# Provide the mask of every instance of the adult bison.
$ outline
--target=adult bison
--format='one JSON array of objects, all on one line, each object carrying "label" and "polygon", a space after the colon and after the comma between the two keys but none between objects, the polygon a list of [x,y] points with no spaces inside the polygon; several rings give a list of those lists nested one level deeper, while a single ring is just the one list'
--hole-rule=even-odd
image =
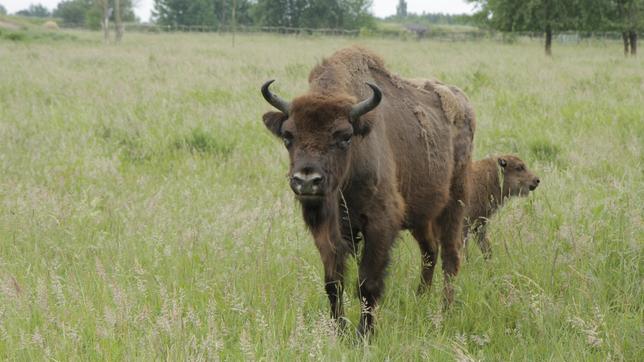
[{"label": "adult bison", "polygon": [[464,209],[461,200],[467,199],[466,176],[471,154],[475,120],[466,98],[461,92],[438,83],[433,87],[421,88],[390,73],[377,55],[358,47],[351,47],[337,52],[315,67],[309,75],[309,92],[290,101],[282,99],[268,90],[272,80],[262,86],[263,98],[281,112],[268,112],[262,116],[267,129],[283,140],[290,157],[289,184],[301,204],[304,220],[313,236],[324,266],[325,289],[330,302],[332,316],[343,324],[342,292],[346,257],[355,250],[357,240],[364,239],[364,246],[360,264],[358,289],[363,305],[358,332],[363,335],[373,329],[374,309],[383,292],[385,275],[391,248],[400,229],[409,229],[419,244],[423,259],[421,290],[430,286],[439,248],[435,235],[440,239],[445,280],[444,297],[448,305],[453,299],[451,280],[459,270],[459,253]]}]

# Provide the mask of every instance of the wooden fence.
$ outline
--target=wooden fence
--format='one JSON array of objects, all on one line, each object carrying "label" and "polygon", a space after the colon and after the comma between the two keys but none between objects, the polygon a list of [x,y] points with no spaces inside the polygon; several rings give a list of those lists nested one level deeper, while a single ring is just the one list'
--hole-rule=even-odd
[{"label": "wooden fence", "polygon": [[[240,25],[235,28],[235,32],[244,33],[272,33],[281,34],[304,35],[341,36],[359,36],[359,30],[336,29],[322,28],[318,29],[312,28],[277,27],[261,26],[246,26]],[[162,33],[167,32],[184,32],[207,33],[229,33],[234,30],[231,26],[184,25],[162,25],[134,23],[125,23],[125,31],[136,32]],[[86,28],[83,24],[67,24],[63,23],[62,27],[66,28],[81,29]],[[109,27],[112,29],[114,25],[112,22]]]},{"label": "wooden fence", "polygon": [[[241,25],[234,28],[237,33],[267,33],[300,36],[302,35],[337,36],[355,37],[359,36],[383,38],[414,39],[430,39],[455,42],[462,41],[472,41],[484,39],[496,40],[506,42],[513,42],[520,38],[527,39],[541,40],[544,36],[544,32],[525,32],[505,33],[487,30],[459,31],[454,32],[431,28],[423,32],[415,32],[407,29],[395,30],[355,30],[320,28],[322,29],[285,27],[257,26],[247,26]],[[166,33],[171,32],[204,33],[231,33],[233,29],[229,26],[183,25],[164,25],[133,23],[125,23],[126,32]],[[587,32],[565,31],[555,33],[554,40],[561,43],[578,43],[591,40],[621,40],[621,32]],[[72,24],[61,24],[65,28],[87,28],[83,25]],[[644,34],[640,34],[641,39]]]}]

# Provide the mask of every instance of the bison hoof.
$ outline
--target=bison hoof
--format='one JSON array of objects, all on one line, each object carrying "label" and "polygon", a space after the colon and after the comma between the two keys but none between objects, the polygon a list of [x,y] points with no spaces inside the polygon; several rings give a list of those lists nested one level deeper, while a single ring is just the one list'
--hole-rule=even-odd
[{"label": "bison hoof", "polygon": [[347,323],[347,319],[344,317],[340,317],[336,319],[335,320],[335,327],[336,335],[341,336],[345,334],[347,327],[346,329]]},{"label": "bison hoof", "polygon": [[365,322],[363,319],[359,325],[357,329],[356,334],[357,338],[364,341],[368,341],[368,340],[371,334],[372,335],[374,330],[373,323]]},{"label": "bison hoof", "polygon": [[358,341],[368,342],[369,338],[369,337],[371,333],[370,329],[365,329],[365,327],[359,326],[357,330],[356,331],[356,337]]},{"label": "bison hoof", "polygon": [[428,292],[431,288],[431,284],[425,283],[426,282],[421,282],[418,287],[416,291],[416,294],[420,296]]}]

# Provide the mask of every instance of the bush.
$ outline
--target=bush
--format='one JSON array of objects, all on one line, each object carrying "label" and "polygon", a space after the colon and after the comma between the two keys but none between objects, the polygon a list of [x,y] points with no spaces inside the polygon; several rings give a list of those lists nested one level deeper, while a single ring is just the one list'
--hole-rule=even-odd
[{"label": "bush", "polygon": [[5,39],[13,41],[22,41],[26,40],[26,35],[23,33],[19,32],[7,31],[2,31],[0,28],[0,39]]}]

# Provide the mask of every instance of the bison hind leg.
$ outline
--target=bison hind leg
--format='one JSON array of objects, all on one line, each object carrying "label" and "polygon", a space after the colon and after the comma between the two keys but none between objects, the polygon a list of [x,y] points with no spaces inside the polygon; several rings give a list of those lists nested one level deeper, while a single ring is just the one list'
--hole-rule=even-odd
[{"label": "bison hind leg", "polygon": [[463,225],[463,221],[465,210],[463,200],[467,200],[467,190],[465,187],[465,173],[463,169],[460,174],[455,174],[450,191],[450,200],[439,216],[437,221],[441,250],[442,267],[444,274],[445,281],[444,286],[444,304],[446,308],[453,302],[454,296],[453,287],[452,283],[460,268],[460,252],[462,245]]}]

